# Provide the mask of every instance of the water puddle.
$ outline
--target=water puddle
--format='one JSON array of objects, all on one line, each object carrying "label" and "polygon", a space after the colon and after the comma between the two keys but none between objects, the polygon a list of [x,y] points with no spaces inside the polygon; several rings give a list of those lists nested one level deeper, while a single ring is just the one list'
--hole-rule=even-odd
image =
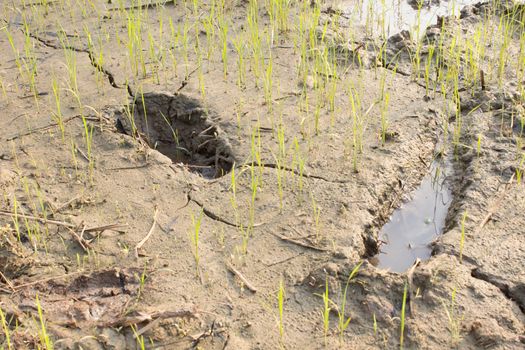
[{"label": "water puddle", "polygon": [[475,4],[480,0],[420,0],[424,4],[418,9],[418,0],[362,0],[360,1],[340,1],[338,8],[342,10],[345,17],[354,23],[358,23],[365,28],[367,33],[376,36],[382,34],[389,37],[404,30],[408,30],[414,32],[419,25],[419,34],[423,35],[428,26],[436,24],[438,16],[448,16],[452,14],[458,15],[463,6]]},{"label": "water puddle", "polygon": [[405,272],[417,258],[422,260],[430,258],[431,250],[429,245],[443,230],[448,209],[452,200],[451,192],[446,179],[447,167],[441,162],[435,161],[431,166],[429,174],[424,177],[420,186],[413,195],[411,200],[395,210],[389,222],[385,224],[379,234],[379,239],[385,242],[380,248],[380,252],[376,257],[376,262],[378,267],[396,272]]}]

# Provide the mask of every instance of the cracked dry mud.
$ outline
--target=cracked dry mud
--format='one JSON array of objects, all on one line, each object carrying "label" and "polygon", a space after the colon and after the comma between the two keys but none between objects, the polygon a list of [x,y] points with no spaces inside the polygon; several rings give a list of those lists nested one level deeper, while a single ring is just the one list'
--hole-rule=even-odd
[{"label": "cracked dry mud", "polygon": [[[424,78],[414,79],[412,59],[416,44],[405,31],[382,42],[338,16],[338,2],[322,1],[319,27],[314,30],[338,61],[333,113],[323,104],[316,131],[316,80],[297,78],[300,50],[294,49],[293,31],[278,34],[273,49],[271,110],[248,54],[245,87],[238,84],[238,56],[234,46],[235,35],[245,32],[248,1],[225,1],[231,23],[226,77],[218,45],[207,58],[208,42],[205,29],[195,26],[187,31],[190,49],[172,39],[188,20],[195,21],[192,5],[168,0],[163,6],[94,0],[69,7],[62,1],[34,2],[11,1],[0,4],[0,76],[4,92],[0,96],[0,308],[6,319],[0,326],[0,348],[29,349],[42,346],[39,307],[48,333],[55,349],[137,349],[141,338],[150,349],[316,349],[320,348],[387,349],[399,347],[403,293],[407,285],[404,348],[519,349],[525,348],[525,261],[523,184],[515,177],[523,170],[522,101],[514,65],[504,68],[500,85],[489,67],[500,51],[487,43],[487,59],[479,65],[487,73],[485,85],[468,86],[463,74],[459,80],[460,104],[455,104],[450,92],[426,91]],[[453,159],[453,174],[449,180],[453,198],[443,234],[432,243],[432,257],[399,274],[377,268],[370,262],[382,247],[377,235],[395,209],[409,199],[432,163],[443,151]],[[444,29],[459,30],[464,38],[474,36],[480,24],[496,26],[513,5],[479,4],[462,9],[461,19],[445,18],[438,25],[428,28],[421,48],[422,68],[429,57],[428,43],[438,39]],[[134,68],[129,56],[128,29],[135,16],[141,16],[143,52],[149,52],[144,65]],[[350,89],[358,96],[361,114],[367,116],[355,172]],[[348,276],[360,261],[364,262],[348,287],[345,313],[351,320],[341,339],[337,328],[337,306],[341,304]],[[381,144],[380,97],[382,76],[391,99],[388,111],[389,131],[386,143]],[[326,284],[332,301],[329,329],[325,340],[321,311]],[[28,77],[16,67],[21,62],[37,62],[36,92],[31,91]],[[64,135],[58,126],[53,79],[60,88]],[[521,57],[518,34],[505,51],[511,63]],[[279,333],[278,289],[284,285],[283,336]],[[197,266],[193,230],[201,219]],[[267,31],[270,18],[261,5],[259,25]],[[460,116],[462,132],[453,147],[452,132]],[[71,62],[75,63],[78,92],[72,87]],[[195,34],[205,57],[197,57]],[[343,22],[338,31],[323,23]],[[209,2],[200,3],[202,14],[210,10]],[[300,8],[292,7],[290,17],[295,19]],[[253,179],[259,179],[254,201]],[[92,132],[89,149],[85,131]],[[18,61],[7,34],[20,55]],[[304,94],[310,98],[306,112]]]}]

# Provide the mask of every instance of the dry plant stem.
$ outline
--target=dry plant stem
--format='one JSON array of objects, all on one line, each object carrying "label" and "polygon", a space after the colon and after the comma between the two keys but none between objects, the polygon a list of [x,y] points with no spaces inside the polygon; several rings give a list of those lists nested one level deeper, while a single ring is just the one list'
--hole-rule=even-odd
[{"label": "dry plant stem", "polygon": [[102,232],[107,230],[111,230],[117,232],[125,232],[120,229],[124,228],[129,226],[126,224],[122,224],[114,223],[116,224],[111,224],[94,227],[84,229],[83,232]]},{"label": "dry plant stem", "polygon": [[[29,131],[12,136],[6,139],[6,141],[12,141],[24,136],[27,136],[33,134],[37,132],[43,131],[59,126],[59,124],[57,123],[51,123],[51,124],[40,127],[38,127]],[[81,117],[81,115],[77,115],[67,118],[62,121],[63,124],[67,123],[72,120]],[[88,120],[88,118],[85,119]]]},{"label": "dry plant stem", "polygon": [[154,319],[154,320],[136,332],[135,331],[133,337],[136,339],[149,330],[153,328],[159,324],[159,323],[164,319],[159,317],[159,318]]},{"label": "dry plant stem", "polygon": [[154,212],[153,222],[151,227],[147,235],[136,245],[134,249],[136,258],[140,257],[139,256],[138,251],[147,241],[151,236],[153,233],[156,226],[158,214],[158,208],[155,208],[155,214]]},{"label": "dry plant stem", "polygon": [[515,173],[513,173],[513,174],[509,180],[505,185],[504,189],[502,191],[499,196],[490,208],[488,212],[475,230],[474,235],[477,236],[488,222],[492,216],[498,209],[501,205],[505,195],[514,179],[515,175]]},{"label": "dry plant stem", "polygon": [[64,279],[70,277],[79,275],[83,273],[85,273],[85,271],[76,271],[78,272],[74,272],[57,276],[54,276],[34,281],[14,286],[15,291],[19,291],[24,288],[36,285],[40,283],[48,282],[53,280],[57,280]]},{"label": "dry plant stem", "polygon": [[235,268],[232,264],[228,262],[226,265],[229,271],[230,271],[240,279],[248,289],[254,293],[258,292],[257,291],[257,289],[236,269]]},{"label": "dry plant stem", "polygon": [[144,322],[154,320],[159,318],[163,319],[172,318],[178,318],[182,317],[189,318],[199,319],[197,312],[190,310],[179,310],[175,311],[161,311],[150,314],[141,313],[136,316],[127,316],[117,319],[113,321],[100,324],[97,326],[102,328],[109,327],[115,327],[130,326],[130,325]]},{"label": "dry plant stem", "polygon": [[[413,265],[410,268],[407,272],[408,290],[408,295],[413,295],[412,291],[413,283],[413,275],[417,267],[420,265],[421,261],[418,257]],[[414,307],[412,302],[412,298],[408,298],[409,307],[408,309],[410,314],[412,317],[414,314]]]},{"label": "dry plant stem", "polygon": [[6,284],[14,293],[16,290],[14,286],[10,280],[0,271],[0,278],[5,281]]},{"label": "dry plant stem", "polygon": [[296,239],[286,237],[282,235],[276,233],[272,233],[272,235],[273,235],[280,239],[297,245],[302,247],[307,248],[318,251],[325,252],[330,250],[325,248],[315,246],[295,240]]},{"label": "dry plant stem", "polygon": [[55,211],[58,212],[59,212],[70,205],[76,201],[81,199],[83,195],[81,194],[76,196],[64,203],[59,206],[60,207],[55,208]]},{"label": "dry plant stem", "polygon": [[91,248],[90,244],[86,240],[82,238],[82,236],[85,231],[85,225],[80,236],[73,230],[68,227],[67,228],[70,233],[73,237],[79,244],[86,253],[90,251],[88,250]]},{"label": "dry plant stem", "polygon": [[52,224],[69,228],[76,228],[77,226],[73,224],[61,221],[51,220],[46,219],[33,216],[29,215],[15,213],[7,211],[1,210],[0,211],[0,216],[6,216],[11,217],[16,216],[16,217],[25,219],[38,221],[43,224]]},{"label": "dry plant stem", "polygon": [[[51,224],[64,227],[74,229],[72,228],[77,228],[77,225],[61,221],[51,220],[33,216],[29,215],[15,213],[3,210],[0,210],[0,216],[7,216],[11,217],[15,216],[19,218],[37,221],[43,224]],[[83,232],[92,232],[109,230],[113,230],[119,232],[118,228],[127,227],[127,224],[121,224],[115,223],[117,224],[112,224],[94,227],[86,228],[83,229]]]}]

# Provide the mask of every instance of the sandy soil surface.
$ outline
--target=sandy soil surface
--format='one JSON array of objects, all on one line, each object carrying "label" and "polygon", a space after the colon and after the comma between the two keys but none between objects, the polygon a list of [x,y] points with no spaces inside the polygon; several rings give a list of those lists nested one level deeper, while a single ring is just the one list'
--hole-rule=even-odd
[{"label": "sandy soil surface", "polygon": [[[418,45],[407,31],[382,40],[344,18],[338,8],[341,2],[291,3],[288,24],[275,24],[264,0],[257,11],[261,52],[256,52],[250,19],[254,1],[167,2],[154,6],[147,2],[66,0],[62,1],[5,1],[0,4],[0,249],[0,349],[46,348],[65,349],[316,349],[325,348],[368,349],[401,347],[419,349],[521,349],[525,347],[525,205],[521,175],[524,163],[522,131],[523,113],[521,85],[522,29],[516,27],[509,40],[498,40],[504,18],[522,18],[521,7],[486,4],[467,7],[459,18],[441,18]],[[372,264],[382,244],[377,235],[394,210],[410,197],[436,157],[449,158],[454,171],[448,180],[453,198],[443,234],[432,243],[432,258],[415,264],[406,273],[393,273]],[[450,73],[453,62],[470,63],[468,48],[480,42],[484,50],[473,79],[466,68],[459,73],[455,91],[431,84],[439,79],[431,44],[446,45],[440,70]],[[218,11],[220,7],[229,29],[226,43],[222,45]],[[308,29],[303,52],[298,34],[301,23]],[[476,42],[481,27],[492,35]],[[430,70],[428,81],[413,70]],[[301,64],[320,69],[302,70]]]}]

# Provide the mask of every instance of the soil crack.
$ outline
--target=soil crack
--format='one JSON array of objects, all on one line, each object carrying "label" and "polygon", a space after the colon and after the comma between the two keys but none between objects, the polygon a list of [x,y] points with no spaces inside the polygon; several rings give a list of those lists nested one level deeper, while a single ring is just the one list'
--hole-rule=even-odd
[{"label": "soil crack", "polygon": [[194,203],[198,205],[202,210],[204,215],[205,215],[209,218],[215,221],[220,222],[232,227],[241,228],[245,228],[250,226],[253,227],[258,227],[263,225],[266,223],[256,223],[252,225],[237,224],[230,221],[229,220],[222,217],[206,208],[202,202],[192,197],[191,192],[187,194],[189,201]]},{"label": "soil crack", "polygon": [[287,167],[282,167],[274,163],[263,163],[259,164],[254,162],[250,163],[246,163],[242,166],[260,166],[266,168],[282,170],[294,173],[296,175],[301,176],[305,178],[309,178],[321,180],[329,183],[344,184],[349,183],[353,180],[349,179],[329,179],[325,177],[318,175],[314,175],[310,174],[302,173],[295,169]]},{"label": "soil crack", "polygon": [[493,275],[485,271],[480,268],[474,268],[471,272],[471,276],[477,279],[482,280],[486,282],[491,284],[496,287],[504,294],[506,298],[516,303],[524,315],[525,313],[525,284],[519,283],[515,284],[504,279],[498,276]]},{"label": "soil crack", "polygon": [[115,88],[122,88],[117,85],[114,75],[111,72],[96,61],[95,56],[91,50],[83,48],[78,48],[74,46],[70,45],[61,46],[42,38],[37,35],[33,33],[26,33],[32,38],[43,44],[45,46],[49,48],[60,50],[65,49],[81,53],[85,53],[88,55],[91,65],[98,71],[106,76],[108,80],[110,85]]},{"label": "soil crack", "polygon": [[203,203],[196,199],[191,197],[191,192],[187,194],[188,200],[196,204],[201,208],[204,215],[213,220],[216,221],[226,224],[226,225],[238,228],[242,226],[233,223],[226,219],[225,219],[214,213],[205,207]]}]

